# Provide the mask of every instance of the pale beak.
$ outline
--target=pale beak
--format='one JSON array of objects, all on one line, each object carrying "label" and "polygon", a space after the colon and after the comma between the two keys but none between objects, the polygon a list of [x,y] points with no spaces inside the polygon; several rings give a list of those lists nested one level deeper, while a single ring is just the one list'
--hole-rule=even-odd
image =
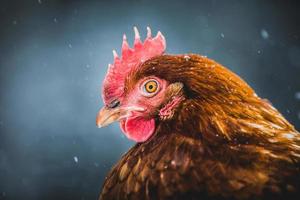
[{"label": "pale beak", "polygon": [[108,125],[116,121],[120,121],[120,120],[131,116],[133,111],[141,112],[145,111],[145,109],[140,107],[132,106],[128,106],[130,107],[121,107],[113,108],[103,107],[99,112],[97,115],[96,120],[96,124],[98,128],[100,128]]}]

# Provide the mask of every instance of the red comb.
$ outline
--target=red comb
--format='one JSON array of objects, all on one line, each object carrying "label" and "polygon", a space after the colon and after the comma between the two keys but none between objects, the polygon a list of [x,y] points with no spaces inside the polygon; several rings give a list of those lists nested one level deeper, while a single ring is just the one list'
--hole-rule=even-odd
[{"label": "red comb", "polygon": [[165,38],[159,30],[157,34],[153,39],[151,36],[151,29],[147,26],[147,37],[143,43],[140,39],[140,36],[137,28],[134,26],[135,37],[134,44],[133,48],[130,48],[127,42],[126,35],[123,35],[122,54],[121,59],[117,54],[115,50],[113,50],[114,60],[114,65],[109,64],[107,73],[103,83],[103,94],[102,94],[105,105],[118,98],[123,94],[125,78],[126,78],[129,72],[139,66],[139,64],[155,56],[162,55],[166,49],[166,45]]}]

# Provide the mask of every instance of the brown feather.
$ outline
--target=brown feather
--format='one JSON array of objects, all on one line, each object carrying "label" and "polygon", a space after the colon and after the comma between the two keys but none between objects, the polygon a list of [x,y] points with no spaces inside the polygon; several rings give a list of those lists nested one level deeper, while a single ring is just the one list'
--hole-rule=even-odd
[{"label": "brown feather", "polygon": [[109,174],[104,184],[100,199],[210,199],[296,199],[300,197],[300,135],[288,121],[267,101],[258,97],[252,89],[239,77],[221,65],[211,60],[201,56],[190,54],[188,59],[183,55],[167,55],[159,56],[149,60],[142,64],[138,71],[133,71],[126,80],[125,93],[134,87],[135,83],[142,78],[151,75],[164,79],[171,83],[182,82],[185,99],[177,109],[172,119],[164,121],[157,120],[157,128],[155,133],[148,141],[136,145],[126,154],[122,158]]}]

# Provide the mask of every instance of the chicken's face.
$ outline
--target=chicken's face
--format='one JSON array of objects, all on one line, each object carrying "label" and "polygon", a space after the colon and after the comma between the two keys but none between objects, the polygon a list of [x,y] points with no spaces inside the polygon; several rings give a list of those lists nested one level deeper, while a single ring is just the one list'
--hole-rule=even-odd
[{"label": "chicken's face", "polygon": [[155,121],[154,114],[163,101],[165,91],[167,86],[167,82],[163,80],[159,79],[155,77],[149,77],[139,81],[128,94],[123,101],[123,105],[120,107],[130,108],[137,108],[137,112],[128,109],[124,119],[121,119],[120,124],[122,130],[128,138],[132,139],[138,142],[142,142],[146,140],[154,133],[155,127]]},{"label": "chicken's face", "polygon": [[112,102],[111,106],[106,107],[101,110],[98,115],[97,124],[103,126],[116,121],[120,121],[120,125],[122,130],[127,137],[137,142],[143,142],[150,138],[154,132],[156,127],[155,124],[157,120],[167,120],[172,118],[176,108],[183,99],[182,92],[182,84],[178,83],[169,84],[166,80],[161,79],[157,77],[149,76],[151,77],[145,77],[138,81],[131,87],[129,87],[122,97]]},{"label": "chicken's face", "polygon": [[96,122],[99,127],[107,125],[115,121],[120,121],[121,128],[127,137],[137,142],[142,142],[147,140],[155,132],[155,127],[156,119],[160,119],[165,120],[172,117],[174,110],[180,102],[182,97],[181,92],[182,88],[182,84],[178,83],[169,84],[166,80],[153,76],[148,76],[135,79],[133,78],[135,73],[143,62],[151,58],[162,54],[165,49],[165,39],[159,31],[155,38],[151,38],[151,33],[149,27],[148,30],[147,38],[142,45],[142,43],[139,38],[139,34],[135,27],[135,40],[134,49],[130,49],[126,41],[126,37],[123,38],[122,55],[121,60],[114,51],[115,61],[114,65],[110,65],[108,73],[104,81],[103,90],[103,96],[105,107],[101,109],[97,117]]}]

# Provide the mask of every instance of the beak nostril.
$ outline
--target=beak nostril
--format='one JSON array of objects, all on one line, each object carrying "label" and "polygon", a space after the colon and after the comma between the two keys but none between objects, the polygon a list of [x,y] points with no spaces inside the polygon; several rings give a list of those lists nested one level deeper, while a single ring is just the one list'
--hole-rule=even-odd
[{"label": "beak nostril", "polygon": [[107,107],[110,108],[115,108],[119,106],[120,105],[120,101],[117,99],[116,99],[111,102],[110,103]]}]

